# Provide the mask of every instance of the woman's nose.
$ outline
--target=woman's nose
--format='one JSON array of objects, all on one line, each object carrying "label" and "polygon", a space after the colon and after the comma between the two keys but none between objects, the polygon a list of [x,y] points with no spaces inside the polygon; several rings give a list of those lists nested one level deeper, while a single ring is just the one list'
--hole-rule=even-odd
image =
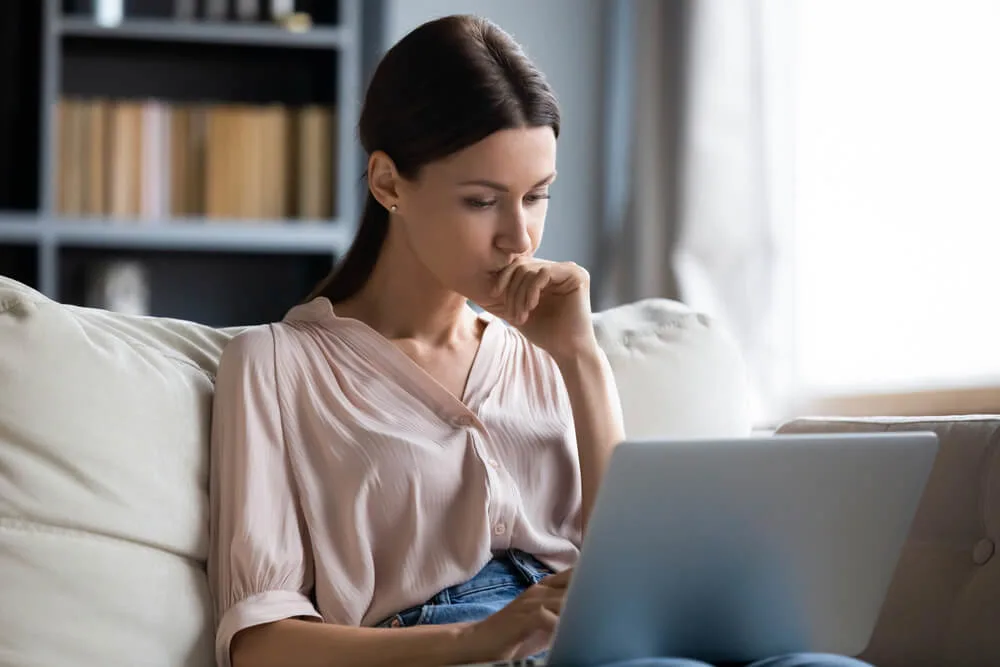
[{"label": "woman's nose", "polygon": [[515,255],[520,255],[528,252],[531,248],[531,238],[528,232],[528,225],[523,211],[517,211],[507,221],[497,241],[497,247],[505,252],[508,252]]}]

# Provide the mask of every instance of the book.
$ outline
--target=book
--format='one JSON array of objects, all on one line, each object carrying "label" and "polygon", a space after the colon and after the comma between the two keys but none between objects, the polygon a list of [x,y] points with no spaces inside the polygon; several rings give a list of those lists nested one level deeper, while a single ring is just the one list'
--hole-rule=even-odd
[{"label": "book", "polygon": [[337,164],[336,108],[322,105],[291,106],[280,104],[179,103],[161,100],[118,100],[69,97],[58,100],[57,117],[56,207],[60,214],[70,217],[99,217],[121,222],[155,224],[186,218],[200,218],[248,223],[263,220],[324,220],[334,216]]},{"label": "book", "polygon": [[257,21],[259,18],[259,4],[258,0],[235,0],[235,15],[238,21]]}]

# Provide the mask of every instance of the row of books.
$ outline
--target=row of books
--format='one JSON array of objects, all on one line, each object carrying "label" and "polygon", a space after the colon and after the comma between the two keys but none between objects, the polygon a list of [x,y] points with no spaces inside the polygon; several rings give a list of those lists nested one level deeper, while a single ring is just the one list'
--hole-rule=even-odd
[{"label": "row of books", "polygon": [[72,15],[93,17],[98,23],[113,24],[128,18],[150,18],[188,20],[237,21],[261,21],[282,22],[293,16],[310,16],[316,12],[323,14],[324,5],[329,6],[332,0],[68,0],[65,4],[65,11]]},{"label": "row of books", "polygon": [[58,103],[57,209],[65,216],[95,216],[144,221],[162,221],[183,217],[253,221],[292,218],[311,220],[330,219],[335,208],[336,149],[335,108],[315,105],[292,107],[282,105],[182,104],[157,100],[117,100],[64,97]]}]

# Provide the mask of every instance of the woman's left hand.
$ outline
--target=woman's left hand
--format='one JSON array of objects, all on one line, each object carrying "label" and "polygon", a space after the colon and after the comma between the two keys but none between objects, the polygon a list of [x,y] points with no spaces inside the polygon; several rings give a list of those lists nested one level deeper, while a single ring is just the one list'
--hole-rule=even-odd
[{"label": "woman's left hand", "polygon": [[554,262],[528,257],[519,259],[499,272],[493,289],[491,303],[480,304],[485,310],[505,320],[522,332],[528,340],[548,352],[558,361],[581,353],[592,352],[597,346],[591,321],[590,278],[586,270],[572,262]]}]

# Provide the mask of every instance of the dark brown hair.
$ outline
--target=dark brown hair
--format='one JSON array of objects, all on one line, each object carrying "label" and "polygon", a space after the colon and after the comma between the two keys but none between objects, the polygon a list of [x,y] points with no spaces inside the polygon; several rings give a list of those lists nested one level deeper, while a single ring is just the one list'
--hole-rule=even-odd
[{"label": "dark brown hair", "polygon": [[[560,126],[558,102],[543,74],[534,66],[511,36],[486,19],[459,14],[434,20],[417,27],[387,51],[375,71],[366,94],[359,122],[360,141],[367,154],[383,150],[394,162],[401,177],[414,179],[422,166],[467,147],[502,129],[550,126],[558,138]],[[308,299],[324,296],[335,304],[350,298],[365,286],[377,261],[388,231],[389,213],[368,191],[357,235],[343,260],[314,290]]]}]

